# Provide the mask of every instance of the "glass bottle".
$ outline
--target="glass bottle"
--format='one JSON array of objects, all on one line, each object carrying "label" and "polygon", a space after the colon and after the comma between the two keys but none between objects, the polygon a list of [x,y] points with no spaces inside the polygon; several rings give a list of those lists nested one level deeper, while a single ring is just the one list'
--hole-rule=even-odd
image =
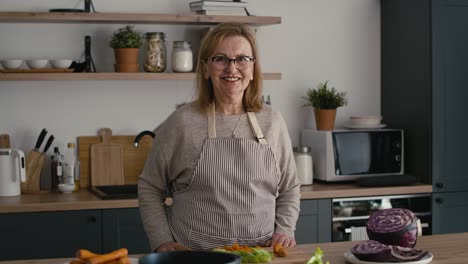
[{"label": "glass bottle", "polygon": [[63,173],[61,159],[61,155],[58,147],[54,147],[54,154],[51,159],[51,191],[55,192],[59,191],[58,188],[58,184],[62,183],[62,175]]},{"label": "glass bottle", "polygon": [[163,32],[147,32],[145,35],[147,48],[146,49],[146,56],[144,66],[144,70],[147,72],[164,72],[166,68],[167,64],[166,56],[165,35]]},{"label": "glass bottle", "polygon": [[63,167],[63,183],[66,184],[75,185],[75,163],[76,159],[75,148],[75,144],[73,143],[68,143],[68,147],[65,153],[64,152]]},{"label": "glass bottle", "polygon": [[175,72],[191,72],[193,68],[193,53],[191,47],[191,42],[189,41],[174,41],[173,43],[172,58],[172,70]]}]

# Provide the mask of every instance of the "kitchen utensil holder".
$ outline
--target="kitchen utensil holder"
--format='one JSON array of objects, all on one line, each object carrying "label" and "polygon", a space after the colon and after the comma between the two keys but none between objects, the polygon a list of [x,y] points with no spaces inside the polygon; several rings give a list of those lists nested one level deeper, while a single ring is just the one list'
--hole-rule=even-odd
[{"label": "kitchen utensil holder", "polygon": [[44,165],[46,156],[45,153],[40,152],[35,150],[32,150],[27,154],[26,159],[26,182],[21,184],[21,193],[46,193],[49,191],[40,189],[40,182],[41,172]]}]

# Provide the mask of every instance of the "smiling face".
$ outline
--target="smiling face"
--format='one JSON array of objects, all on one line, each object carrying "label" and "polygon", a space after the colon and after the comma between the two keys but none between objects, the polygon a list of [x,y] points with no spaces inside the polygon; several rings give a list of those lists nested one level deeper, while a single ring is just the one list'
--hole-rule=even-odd
[{"label": "smiling face", "polygon": [[[211,79],[213,86],[215,96],[217,101],[233,103],[237,103],[242,102],[242,98],[246,89],[253,78],[254,70],[253,63],[249,64],[249,67],[241,70],[237,69],[234,62],[230,62],[225,68],[217,68],[209,59],[204,65],[204,76],[206,80]],[[223,40],[213,53],[211,57],[216,56],[224,56],[230,59],[233,59],[242,56],[246,56],[253,57],[252,47],[247,39],[241,36],[231,36],[223,39]]]}]

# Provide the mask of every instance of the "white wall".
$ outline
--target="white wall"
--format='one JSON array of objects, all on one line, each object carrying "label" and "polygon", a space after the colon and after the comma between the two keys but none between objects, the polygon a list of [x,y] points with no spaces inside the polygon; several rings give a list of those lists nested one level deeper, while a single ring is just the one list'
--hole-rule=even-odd
[{"label": "white wall", "polygon": [[[346,124],[350,115],[380,114],[380,5],[378,0],[248,0],[251,11],[257,15],[282,17],[282,24],[260,27],[257,33],[263,70],[267,72],[282,72],[283,78],[279,81],[265,81],[264,94],[271,95],[272,106],[282,113],[288,125],[293,145],[300,144],[300,128],[315,126],[311,109],[301,107],[306,102],[301,98],[309,88],[315,88],[318,83],[327,80],[339,90],[348,92],[349,105],[338,109],[337,128]],[[175,104],[192,99],[193,81],[0,81],[0,134],[10,133],[12,147],[28,151],[33,147],[38,134],[45,126],[56,138],[54,145],[64,150],[67,141],[75,141],[78,135],[95,135],[99,127],[111,127],[115,134],[134,134],[147,129],[153,129],[173,111]],[[113,59],[112,49],[108,47],[108,40],[113,31],[123,25],[107,24],[0,23],[0,58],[63,58],[82,59],[84,48],[84,35],[91,35],[94,58],[99,71],[112,71]],[[119,0],[93,0],[98,12],[157,13],[189,13],[188,3],[193,0],[141,0],[137,1]],[[83,8],[83,0],[66,1],[60,0],[1,0],[0,11],[46,11],[51,8]],[[201,26],[155,25],[135,25],[139,32],[164,31],[166,35],[169,56],[173,40],[191,39],[197,46],[197,35]]]}]

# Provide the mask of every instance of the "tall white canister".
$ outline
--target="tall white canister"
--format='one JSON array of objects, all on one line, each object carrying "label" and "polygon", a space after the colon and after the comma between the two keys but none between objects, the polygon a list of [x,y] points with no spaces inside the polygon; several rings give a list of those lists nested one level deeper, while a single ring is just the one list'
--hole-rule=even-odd
[{"label": "tall white canister", "polygon": [[302,146],[293,148],[295,161],[297,169],[297,173],[298,177],[300,180],[302,185],[309,185],[313,184],[313,164],[310,147],[305,147]]}]

